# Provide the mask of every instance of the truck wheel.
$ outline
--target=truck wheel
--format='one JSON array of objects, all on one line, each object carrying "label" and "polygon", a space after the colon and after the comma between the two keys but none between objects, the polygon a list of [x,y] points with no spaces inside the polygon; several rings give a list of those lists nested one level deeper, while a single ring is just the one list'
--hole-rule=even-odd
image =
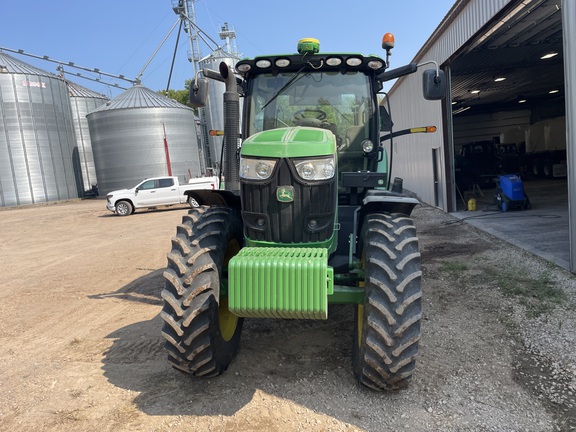
[{"label": "truck wheel", "polygon": [[134,209],[130,202],[126,201],[120,201],[116,203],[115,207],[115,211],[117,215],[122,216],[126,216],[131,215],[134,211]]},{"label": "truck wheel", "polygon": [[195,208],[200,207],[200,206],[199,202],[194,198],[195,197],[189,196],[188,201],[188,205],[189,203],[190,207]]},{"label": "truck wheel", "polygon": [[375,390],[395,390],[404,388],[408,385],[414,370],[419,347],[421,315],[421,265],[415,226],[409,217],[398,214],[368,214],[365,219],[362,230],[362,258],[365,274],[364,279],[365,297],[364,304],[357,305],[355,316],[355,326],[353,348],[353,369],[359,383]]},{"label": "truck wheel", "polygon": [[221,287],[227,284],[227,263],[240,249],[242,242],[242,224],[239,212],[231,208],[223,207],[200,207],[191,210],[182,220],[182,224],[177,227],[177,234],[172,240],[172,249],[168,256],[168,266],[164,273],[165,287],[162,292],[163,304],[161,315],[164,321],[162,333],[166,340],[164,345],[168,353],[168,360],[171,365],[184,373],[196,376],[215,376],[224,372],[238,350],[243,320],[230,312],[227,306],[227,297],[220,295]]}]

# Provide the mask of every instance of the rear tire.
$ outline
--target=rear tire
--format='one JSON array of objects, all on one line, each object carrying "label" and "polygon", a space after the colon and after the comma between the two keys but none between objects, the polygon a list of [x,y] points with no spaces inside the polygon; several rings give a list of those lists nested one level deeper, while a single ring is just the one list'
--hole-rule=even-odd
[{"label": "rear tire", "polygon": [[189,206],[193,208],[195,208],[200,207],[200,203],[194,198],[195,197],[189,196],[188,201]]},{"label": "rear tire", "polygon": [[366,216],[362,231],[362,258],[365,274],[365,300],[363,305],[358,305],[356,309],[353,354],[353,369],[359,383],[375,390],[395,390],[407,387],[414,371],[416,359],[419,349],[421,314],[421,265],[415,226],[409,217],[398,214],[371,214]]},{"label": "rear tire", "polygon": [[228,207],[207,207],[203,206],[189,211],[177,228],[177,235],[172,240],[172,249],[168,256],[168,265],[164,275],[166,281],[162,296],[164,303],[161,315],[164,321],[162,333],[166,341],[164,346],[168,352],[168,360],[171,365],[184,373],[196,376],[215,376],[224,373],[238,350],[243,320],[230,312],[227,306],[227,297],[220,296],[220,288],[227,285],[227,266],[229,259],[239,252],[242,242],[242,222],[238,211]]}]

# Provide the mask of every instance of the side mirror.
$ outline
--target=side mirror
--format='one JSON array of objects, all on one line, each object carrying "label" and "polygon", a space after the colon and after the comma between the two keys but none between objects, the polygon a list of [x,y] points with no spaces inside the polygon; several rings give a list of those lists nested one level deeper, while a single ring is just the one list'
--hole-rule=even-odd
[{"label": "side mirror", "polygon": [[446,79],[444,71],[439,69],[437,74],[437,69],[428,69],[423,72],[423,95],[426,100],[439,100],[444,99],[446,92]]},{"label": "side mirror", "polygon": [[208,99],[209,82],[207,78],[198,78],[192,82],[190,88],[189,101],[190,105],[194,108],[201,108],[206,106]]}]

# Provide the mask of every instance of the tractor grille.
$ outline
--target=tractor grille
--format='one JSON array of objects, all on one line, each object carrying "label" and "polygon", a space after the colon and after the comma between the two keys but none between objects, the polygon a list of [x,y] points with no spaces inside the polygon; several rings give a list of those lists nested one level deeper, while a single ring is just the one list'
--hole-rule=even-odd
[{"label": "tractor grille", "polygon": [[[281,159],[273,177],[264,182],[247,181],[243,179],[241,184],[242,216],[244,220],[246,236],[252,240],[279,243],[300,243],[319,242],[327,240],[332,236],[334,227],[336,191],[336,177],[326,181],[305,183],[298,178],[291,163],[286,159]],[[292,186],[294,190],[294,200],[290,202],[279,202],[276,196],[277,189],[283,186]]]}]

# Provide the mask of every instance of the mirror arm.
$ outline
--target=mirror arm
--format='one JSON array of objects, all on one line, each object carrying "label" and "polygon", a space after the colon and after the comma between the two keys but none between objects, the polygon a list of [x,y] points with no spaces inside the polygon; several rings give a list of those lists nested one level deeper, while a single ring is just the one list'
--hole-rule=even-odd
[{"label": "mirror arm", "polygon": [[[207,78],[216,80],[221,82],[226,83],[227,79],[223,77],[221,73],[219,71],[215,71],[211,69],[205,68],[204,68],[196,74],[201,73]],[[235,77],[236,83],[240,85],[242,82],[241,78]]]},{"label": "mirror arm", "polygon": [[438,82],[439,74],[439,66],[437,62],[433,60],[432,60],[417,64],[417,67],[423,66],[429,64],[434,64],[435,66],[436,71],[435,80],[436,84]]},{"label": "mirror arm", "polygon": [[382,82],[388,81],[394,79],[407,75],[414,73],[417,69],[417,63],[410,63],[410,64],[394,69],[388,71],[388,70],[377,75],[377,79]]},{"label": "mirror arm", "polygon": [[225,82],[226,81],[224,77],[218,72],[207,68],[203,68],[202,70],[197,73],[201,72],[206,78],[213,79],[221,82]]}]

